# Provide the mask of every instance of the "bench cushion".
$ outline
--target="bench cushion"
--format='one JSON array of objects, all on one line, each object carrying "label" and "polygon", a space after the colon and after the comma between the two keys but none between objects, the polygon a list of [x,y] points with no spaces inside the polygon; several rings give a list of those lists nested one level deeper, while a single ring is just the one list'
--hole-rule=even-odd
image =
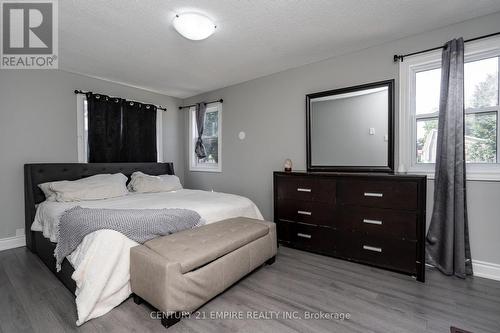
[{"label": "bench cushion", "polygon": [[178,262],[181,266],[181,272],[186,273],[209,263],[269,233],[269,226],[256,220],[242,217],[238,217],[202,226],[198,228],[179,232],[168,236],[160,237],[144,243],[144,245],[161,256],[173,262]]}]

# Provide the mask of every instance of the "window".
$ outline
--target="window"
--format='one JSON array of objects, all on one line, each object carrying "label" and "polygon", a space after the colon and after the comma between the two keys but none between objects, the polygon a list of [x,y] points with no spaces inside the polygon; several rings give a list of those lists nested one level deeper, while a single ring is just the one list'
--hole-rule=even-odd
[{"label": "window", "polygon": [[[498,122],[499,114],[499,78],[500,56],[500,39],[493,39],[465,45],[464,84],[465,124],[465,152],[469,178],[488,179],[500,179],[500,154],[498,150],[499,130]],[[400,168],[413,172],[423,172],[432,176],[435,167],[438,125],[438,117],[441,74],[441,53],[440,51],[404,59],[400,66],[401,101],[400,108]]]},{"label": "window", "polygon": [[196,122],[196,113],[194,107],[189,110],[190,116],[190,142],[189,146],[190,162],[190,171],[198,171],[221,172],[221,148],[222,104],[220,103],[209,104],[206,111],[204,123],[204,131],[202,137],[203,144],[205,148],[207,156],[202,159],[198,158],[195,153],[195,147],[198,137]]},{"label": "window", "polygon": [[[85,94],[77,94],[77,139],[78,161],[80,163],[88,163],[88,121],[87,100]],[[163,120],[162,122],[163,110],[157,110],[156,123],[157,151],[157,161],[162,163],[163,159]]]}]

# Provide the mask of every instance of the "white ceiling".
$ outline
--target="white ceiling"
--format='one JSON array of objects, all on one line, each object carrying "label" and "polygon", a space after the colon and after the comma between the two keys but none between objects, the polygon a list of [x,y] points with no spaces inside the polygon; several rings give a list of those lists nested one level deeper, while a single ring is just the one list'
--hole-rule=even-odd
[{"label": "white ceiling", "polygon": [[[60,0],[60,69],[102,78],[183,98],[331,57],[340,54],[437,28],[494,12],[500,11],[500,1],[496,0],[106,0]],[[189,41],[177,34],[171,24],[174,14],[194,10],[204,13],[216,22],[217,29],[214,35],[203,41]]]}]

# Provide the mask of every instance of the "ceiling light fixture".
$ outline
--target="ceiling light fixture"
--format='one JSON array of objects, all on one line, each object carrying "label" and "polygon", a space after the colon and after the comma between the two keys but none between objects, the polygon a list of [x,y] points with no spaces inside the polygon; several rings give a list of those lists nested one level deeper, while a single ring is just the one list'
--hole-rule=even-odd
[{"label": "ceiling light fixture", "polygon": [[214,23],[207,17],[201,14],[195,13],[185,13],[176,15],[173,21],[173,25],[177,32],[187,39],[194,40],[202,40],[207,38],[213,34],[216,27]]}]

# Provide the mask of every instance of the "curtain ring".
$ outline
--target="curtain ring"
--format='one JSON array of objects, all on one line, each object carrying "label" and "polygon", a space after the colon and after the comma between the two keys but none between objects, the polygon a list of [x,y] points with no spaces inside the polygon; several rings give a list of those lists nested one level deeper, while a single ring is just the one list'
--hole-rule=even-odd
[{"label": "curtain ring", "polygon": [[96,95],[96,99],[100,99],[100,95]]},{"label": "curtain ring", "polygon": [[135,104],[132,102],[130,102],[130,105],[133,106]]},{"label": "curtain ring", "polygon": [[148,105],[147,104],[146,109],[149,109],[151,107]]}]

